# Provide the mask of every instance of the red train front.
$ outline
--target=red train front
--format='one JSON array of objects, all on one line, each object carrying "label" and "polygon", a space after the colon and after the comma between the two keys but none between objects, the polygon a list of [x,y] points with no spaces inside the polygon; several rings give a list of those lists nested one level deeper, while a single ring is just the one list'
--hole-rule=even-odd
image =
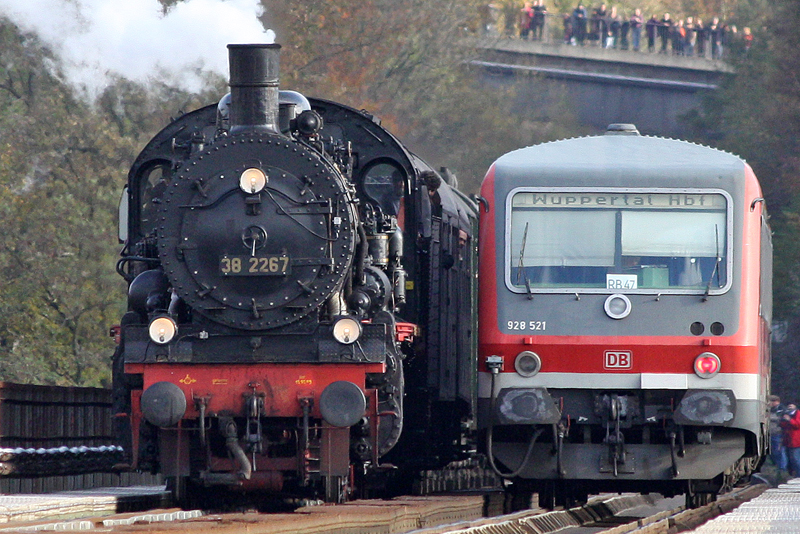
[{"label": "red train front", "polygon": [[[471,282],[473,206],[456,194],[432,169],[408,152],[373,116],[332,102],[308,99],[296,92],[278,90],[278,45],[230,45],[231,93],[219,102],[180,117],[152,139],[131,168],[122,214],[124,248],[118,271],[129,281],[128,308],[119,330],[120,344],[113,363],[119,436],[130,456],[131,468],[164,473],[180,500],[198,495],[202,486],[262,490],[340,501],[371,485],[373,478],[398,467],[380,462],[399,442],[404,424],[404,359],[410,355],[410,365],[425,366],[433,350],[415,350],[411,343],[421,327],[438,324],[442,316],[429,310],[430,295],[448,294],[447,280],[457,286],[456,273]],[[432,274],[442,264],[434,251],[429,264],[411,250],[433,240],[451,257],[450,276]],[[432,413],[426,406],[437,394],[438,381],[429,381],[414,395],[414,410]],[[456,339],[465,338],[470,320],[454,331]],[[433,454],[419,454],[409,464],[430,462]],[[444,430],[439,434],[446,443],[460,442]],[[444,446],[439,461],[458,453]],[[437,221],[442,235],[431,235],[431,220]],[[425,420],[414,431],[420,434],[433,420]],[[469,285],[461,298],[469,300],[473,294]],[[404,232],[416,240],[406,244]],[[407,380],[416,389],[420,380]],[[448,356],[443,350],[430,357]]]},{"label": "red train front", "polygon": [[544,506],[584,500],[589,493],[604,491],[656,491],[669,495],[685,492],[691,506],[707,500],[753,471],[765,452],[771,305],[771,239],[759,185],[750,167],[736,156],[686,142],[641,136],[631,125],[612,125],[605,136],[565,140],[522,149],[502,156],[491,167],[481,189],[489,209],[481,214],[479,374],[479,418],[487,454],[523,502],[534,491]]}]

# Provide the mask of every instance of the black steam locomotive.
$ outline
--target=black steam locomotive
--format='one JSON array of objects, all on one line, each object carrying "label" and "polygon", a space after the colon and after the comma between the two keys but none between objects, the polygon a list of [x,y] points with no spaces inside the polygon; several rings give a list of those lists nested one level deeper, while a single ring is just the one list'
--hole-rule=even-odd
[{"label": "black steam locomotive", "polygon": [[125,243],[117,269],[128,282],[128,310],[121,322],[113,369],[118,431],[131,468],[164,473],[180,499],[202,487],[223,487],[320,496],[337,503],[376,485],[387,474],[440,466],[469,453],[475,390],[476,206],[456,189],[448,172],[438,173],[412,154],[371,115],[330,101],[312,99],[278,88],[279,45],[229,45],[231,93],[214,104],[179,117],[151,140],[131,167],[121,209],[121,237]]}]

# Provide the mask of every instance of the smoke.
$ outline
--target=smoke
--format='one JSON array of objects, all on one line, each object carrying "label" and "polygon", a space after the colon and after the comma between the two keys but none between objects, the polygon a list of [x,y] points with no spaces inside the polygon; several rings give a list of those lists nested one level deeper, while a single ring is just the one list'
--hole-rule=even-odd
[{"label": "smoke", "polygon": [[187,0],[176,4],[164,15],[162,5],[156,0],[0,0],[0,15],[5,15],[24,30],[36,33],[62,60],[68,81],[77,88],[84,90],[92,96],[99,94],[115,75],[142,83],[167,78],[170,84],[195,93],[204,87],[205,76],[211,71],[227,78],[228,73],[226,45],[230,43],[272,43],[275,36],[271,29],[265,31],[259,19],[263,10],[258,0]]}]

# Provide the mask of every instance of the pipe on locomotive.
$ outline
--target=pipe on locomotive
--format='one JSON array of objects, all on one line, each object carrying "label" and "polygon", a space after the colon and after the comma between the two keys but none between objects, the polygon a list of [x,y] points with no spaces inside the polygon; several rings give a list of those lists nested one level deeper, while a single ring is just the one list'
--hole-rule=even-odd
[{"label": "pipe on locomotive", "polygon": [[230,114],[230,130],[232,134],[244,131],[257,130],[281,134],[278,124],[279,116],[279,61],[281,44],[228,44],[231,95]]}]

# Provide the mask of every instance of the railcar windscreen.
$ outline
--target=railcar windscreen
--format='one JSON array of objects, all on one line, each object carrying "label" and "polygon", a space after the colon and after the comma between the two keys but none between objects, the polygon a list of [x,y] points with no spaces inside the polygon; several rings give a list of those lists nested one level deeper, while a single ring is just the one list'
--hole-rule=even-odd
[{"label": "railcar windscreen", "polygon": [[729,246],[728,229],[728,198],[722,193],[694,192],[578,192],[518,190],[511,196],[506,255],[511,286],[525,290],[548,289],[654,290],[683,290],[712,292],[727,287]]}]

